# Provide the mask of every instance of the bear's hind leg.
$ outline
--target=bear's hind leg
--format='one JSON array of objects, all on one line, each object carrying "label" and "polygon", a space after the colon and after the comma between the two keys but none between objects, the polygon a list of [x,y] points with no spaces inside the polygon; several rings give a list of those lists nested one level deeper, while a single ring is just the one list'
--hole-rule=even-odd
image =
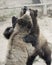
[{"label": "bear's hind leg", "polygon": [[42,48],[44,55],[40,55],[41,58],[45,60],[43,61],[45,61],[47,65],[51,65],[51,51],[48,45],[46,45]]},{"label": "bear's hind leg", "polygon": [[34,53],[32,56],[28,57],[26,65],[32,65],[35,58],[36,58],[37,54],[38,53]]}]

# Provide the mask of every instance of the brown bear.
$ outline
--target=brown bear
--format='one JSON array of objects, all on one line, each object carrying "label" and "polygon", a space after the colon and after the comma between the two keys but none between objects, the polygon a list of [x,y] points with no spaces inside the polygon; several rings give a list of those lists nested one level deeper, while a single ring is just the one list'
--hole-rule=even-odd
[{"label": "brown bear", "polygon": [[[27,43],[23,41],[23,37],[28,34],[29,34],[30,30],[31,30],[32,24],[31,16],[26,13],[27,14],[25,14],[17,20],[16,26],[13,33],[12,34],[10,38],[9,47],[7,58],[6,63],[6,65],[26,65],[28,57],[32,55],[34,52],[35,48],[30,44],[25,44]],[[30,24],[30,28],[29,26]]]},{"label": "brown bear", "polygon": [[[33,42],[33,44],[35,46],[37,55],[38,54],[41,58],[44,59],[47,65],[51,65],[51,51],[50,48],[49,48],[47,40],[45,38],[41,32],[38,25],[38,22],[37,22],[37,10],[32,10],[32,9],[30,9],[30,15],[31,15],[32,21],[33,22],[33,26],[31,32],[30,32],[31,37],[33,35],[34,37],[38,39],[35,39],[36,41],[35,43]],[[28,58],[27,65],[32,65],[32,62],[33,62],[34,58],[37,56],[34,54],[34,56]],[[27,42],[29,42],[27,41]],[[30,59],[30,58],[32,58]],[[35,36],[36,36],[36,37]],[[29,38],[30,39],[30,38]],[[33,40],[34,41],[34,40]],[[31,42],[32,43],[32,42]]]},{"label": "brown bear", "polygon": [[[36,52],[40,57],[44,59],[47,65],[50,65],[51,63],[51,51],[48,45],[48,42],[47,41],[41,32],[38,25],[37,20],[37,10],[35,10],[29,9],[31,18],[32,18],[33,26],[30,33],[29,34],[25,36],[25,41],[26,43],[30,43],[36,48]],[[32,65],[34,59],[36,55],[34,53],[34,58],[33,56],[28,58],[27,65]],[[27,11],[27,7],[26,6],[26,10],[25,13]],[[25,14],[23,12],[25,11],[23,10],[22,14]],[[25,10],[25,7],[24,8]]]},{"label": "brown bear", "polygon": [[[45,38],[41,33],[39,30],[39,27],[38,26],[36,16],[37,18],[37,13],[34,13],[38,11],[37,10],[33,10],[29,9],[31,10],[26,11],[26,13],[17,20],[16,26],[14,31],[11,36],[9,46],[9,51],[7,57],[6,65],[32,65],[33,62],[36,56],[38,55],[45,60],[46,64],[49,65],[51,64],[51,52],[46,39]],[[36,35],[38,39],[37,43],[38,42],[39,43],[35,46],[33,46],[32,43],[28,43],[27,45],[27,41],[26,43],[23,39],[25,35],[29,35],[30,33]]]}]

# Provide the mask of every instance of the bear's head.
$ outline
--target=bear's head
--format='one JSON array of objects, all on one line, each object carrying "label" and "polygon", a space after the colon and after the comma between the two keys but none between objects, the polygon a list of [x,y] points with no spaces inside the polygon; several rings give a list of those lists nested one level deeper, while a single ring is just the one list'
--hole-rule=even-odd
[{"label": "bear's head", "polygon": [[25,14],[22,16],[18,18],[17,23],[19,27],[20,30],[24,32],[27,31],[25,32],[30,32],[31,29],[33,25],[32,20],[32,16],[31,18],[30,13],[28,9]]},{"label": "bear's head", "polygon": [[39,26],[37,20],[38,10],[29,9],[30,11],[30,15],[32,19],[33,25],[32,30],[31,28],[31,33],[36,35],[39,36]]},{"label": "bear's head", "polygon": [[[38,10],[34,10],[29,8],[29,9],[26,7],[24,7],[23,10],[22,15],[23,13],[22,17],[27,11],[28,10],[31,17],[32,22],[33,26],[32,25],[31,33],[34,34],[39,35],[39,27],[37,22],[37,18]],[[24,14],[24,9],[27,8],[25,11],[25,12]]]},{"label": "bear's head", "polygon": [[34,10],[29,8],[28,10],[28,7],[26,6],[24,6],[21,10],[20,16],[22,16],[27,12],[25,11],[29,10],[30,14],[33,18],[33,16],[36,17],[37,17],[38,10]]}]

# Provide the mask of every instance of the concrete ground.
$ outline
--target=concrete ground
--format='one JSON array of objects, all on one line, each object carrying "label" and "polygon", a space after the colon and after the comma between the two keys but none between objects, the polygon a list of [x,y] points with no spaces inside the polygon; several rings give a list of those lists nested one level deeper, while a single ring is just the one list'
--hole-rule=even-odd
[{"label": "concrete ground", "polygon": [[[6,40],[3,35],[3,33],[6,28],[6,27],[11,26],[11,19],[7,19],[6,21],[2,22],[0,22],[0,65],[4,65],[4,64],[6,60],[7,51],[8,49],[7,50],[8,46],[8,41],[10,40]],[[49,45],[52,51],[52,18],[44,17],[40,18],[38,18],[38,22],[40,27],[41,32],[42,32],[48,41],[49,43],[50,41]],[[38,56],[35,61],[37,62],[33,62],[35,63],[32,65],[45,65],[45,63],[42,59],[41,60]],[[51,65],[52,65],[52,64],[51,63]]]}]

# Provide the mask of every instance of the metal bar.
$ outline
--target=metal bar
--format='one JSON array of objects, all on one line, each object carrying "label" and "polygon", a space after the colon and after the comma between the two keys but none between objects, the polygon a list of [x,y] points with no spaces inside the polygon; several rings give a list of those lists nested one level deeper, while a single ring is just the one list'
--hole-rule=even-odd
[{"label": "metal bar", "polygon": [[1,7],[0,10],[7,9],[11,9],[22,8],[24,6],[32,7],[35,6],[44,6],[45,4],[48,5],[52,5],[52,3],[43,3],[39,4],[29,4],[19,5],[15,7],[10,7],[12,6],[8,7],[3,7],[5,8]]}]

